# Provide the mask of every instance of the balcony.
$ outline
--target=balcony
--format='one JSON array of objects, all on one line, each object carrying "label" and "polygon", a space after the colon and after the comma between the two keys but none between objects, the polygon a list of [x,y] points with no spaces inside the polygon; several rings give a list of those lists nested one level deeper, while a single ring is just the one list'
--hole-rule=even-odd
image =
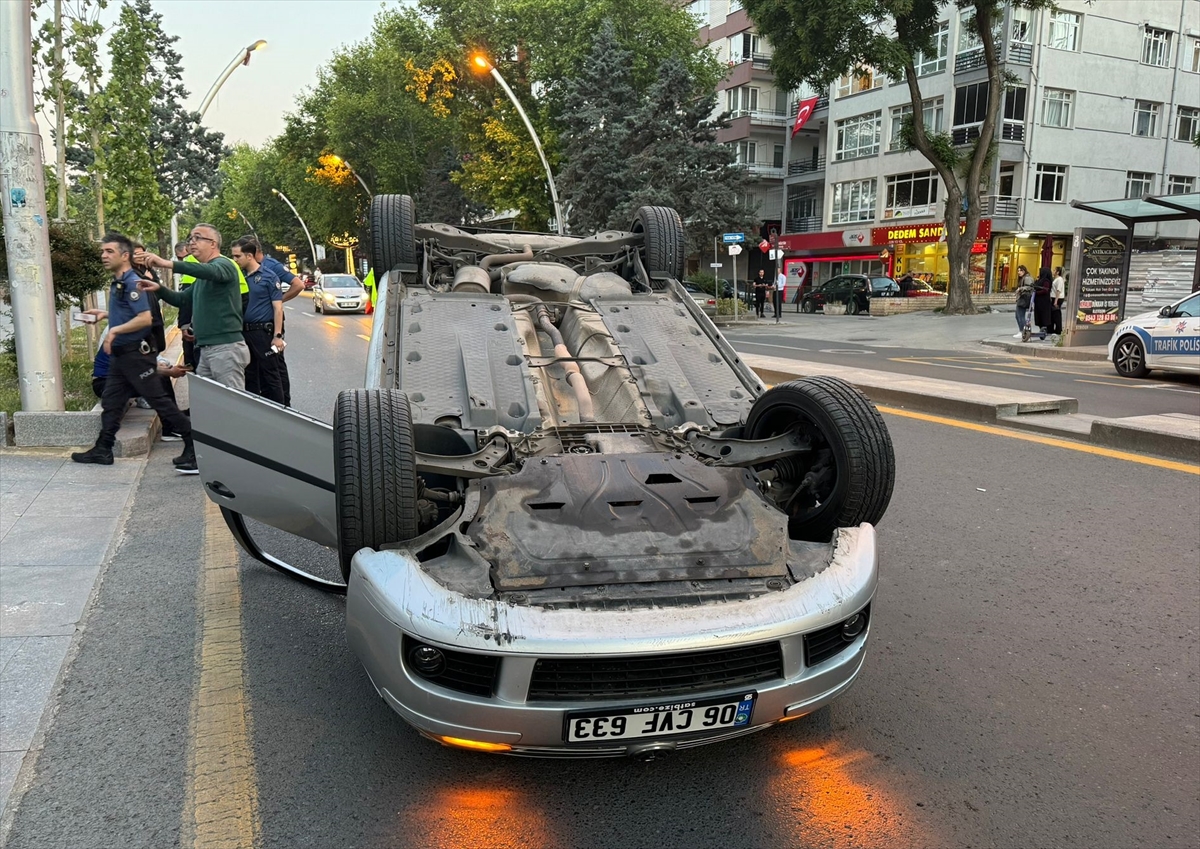
[{"label": "balcony", "polygon": [[731,113],[730,117],[732,121],[739,118],[748,117],[751,124],[756,126],[777,127],[786,127],[790,120],[787,114],[755,110],[738,110]]},{"label": "balcony", "polygon": [[790,218],[785,219],[784,233],[803,233],[818,232],[822,230],[822,220],[820,216],[809,216],[811,217]]},{"label": "balcony", "polygon": [[1002,124],[1001,133],[1001,139],[1008,141],[1023,142],[1025,135],[1025,126],[1023,121],[1018,121],[1004,120]]},{"label": "balcony", "polygon": [[986,61],[982,45],[980,46],[956,53],[954,70],[956,74],[986,66]]},{"label": "balcony", "polygon": [[752,175],[764,179],[782,179],[785,175],[785,168],[756,162],[754,163],[739,163]]},{"label": "balcony", "polygon": [[969,143],[974,140],[979,138],[982,122],[978,122],[972,124],[953,127],[951,131],[951,137],[953,145],[964,145]]},{"label": "balcony", "polygon": [[1018,216],[1022,199],[995,195],[980,197],[981,209],[981,215],[988,217],[1014,218]]},{"label": "balcony", "polygon": [[787,166],[787,177],[811,174],[818,174],[824,171],[826,166],[826,157],[820,155],[819,157],[807,159],[790,161]]},{"label": "balcony", "polygon": [[1007,61],[1018,64],[1030,65],[1032,57],[1032,44],[1014,41],[1009,44]]},{"label": "balcony", "polygon": [[753,68],[761,70],[770,70],[771,55],[767,54],[761,54],[755,53],[750,56]]},{"label": "balcony", "polygon": [[[819,110],[828,108],[830,99],[828,94],[818,96],[814,110],[814,114]],[[788,106],[788,114],[793,117],[797,114],[801,100],[808,99],[806,98],[791,101]]]}]

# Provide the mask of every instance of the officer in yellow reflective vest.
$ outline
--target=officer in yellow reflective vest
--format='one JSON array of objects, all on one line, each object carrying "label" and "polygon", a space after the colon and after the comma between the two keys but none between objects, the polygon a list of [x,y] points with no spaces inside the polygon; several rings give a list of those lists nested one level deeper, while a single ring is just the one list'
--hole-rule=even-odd
[{"label": "officer in yellow reflective vest", "polygon": [[367,314],[373,313],[376,300],[376,284],[374,272],[372,267],[368,272],[363,282],[364,287],[368,294],[368,309],[366,310]]}]

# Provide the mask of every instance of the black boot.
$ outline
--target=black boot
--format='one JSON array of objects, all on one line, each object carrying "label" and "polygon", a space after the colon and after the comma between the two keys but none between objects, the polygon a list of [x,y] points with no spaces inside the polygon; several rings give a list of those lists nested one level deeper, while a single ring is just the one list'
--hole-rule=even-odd
[{"label": "black boot", "polygon": [[173,464],[177,472],[181,474],[192,475],[198,475],[199,473],[192,439],[189,435],[184,438],[184,451],[180,456],[174,459]]},{"label": "black boot", "polygon": [[112,465],[114,458],[111,446],[104,446],[98,443],[86,452],[78,452],[70,454],[72,459],[75,463],[89,464]]}]

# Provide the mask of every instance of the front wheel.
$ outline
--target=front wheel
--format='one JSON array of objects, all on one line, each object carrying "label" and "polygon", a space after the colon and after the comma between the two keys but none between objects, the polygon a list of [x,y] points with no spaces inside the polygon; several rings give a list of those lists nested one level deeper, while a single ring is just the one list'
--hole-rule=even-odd
[{"label": "front wheel", "polygon": [[1115,370],[1121,376],[1131,378],[1144,378],[1150,373],[1146,365],[1145,349],[1140,339],[1132,334],[1121,338],[1114,347],[1113,360]]},{"label": "front wheel", "polygon": [[836,528],[878,523],[887,509],[895,483],[895,456],[889,432],[880,413],[862,393],[839,378],[821,376],[778,384],[759,397],[750,409],[745,428],[747,439],[765,439],[795,430],[807,438],[813,448],[808,454],[785,458],[757,468],[775,472],[770,496],[789,517],[789,534],[793,539],[828,542]]},{"label": "front wheel", "polygon": [[805,299],[801,305],[801,312],[808,314],[813,314],[816,310],[816,306],[814,301],[810,299]]},{"label": "front wheel", "polygon": [[339,392],[335,407],[334,462],[339,561],[343,577],[349,582],[353,555],[363,547],[378,549],[382,544],[405,541],[419,536],[418,486],[414,434],[408,395],[396,390],[352,389]]},{"label": "front wheel", "polygon": [[856,315],[861,311],[856,297],[851,296],[847,303],[846,311],[848,315]]}]

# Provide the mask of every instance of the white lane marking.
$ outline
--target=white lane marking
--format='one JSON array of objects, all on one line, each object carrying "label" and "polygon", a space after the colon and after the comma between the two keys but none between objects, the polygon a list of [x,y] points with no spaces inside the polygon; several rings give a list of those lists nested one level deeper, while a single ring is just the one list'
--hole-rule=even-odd
[{"label": "white lane marking", "polygon": [[797,351],[810,351],[811,349],[800,347],[788,346],[754,342],[747,340],[736,340],[730,340],[737,345],[749,345],[759,347],[777,348],[782,350]]}]

